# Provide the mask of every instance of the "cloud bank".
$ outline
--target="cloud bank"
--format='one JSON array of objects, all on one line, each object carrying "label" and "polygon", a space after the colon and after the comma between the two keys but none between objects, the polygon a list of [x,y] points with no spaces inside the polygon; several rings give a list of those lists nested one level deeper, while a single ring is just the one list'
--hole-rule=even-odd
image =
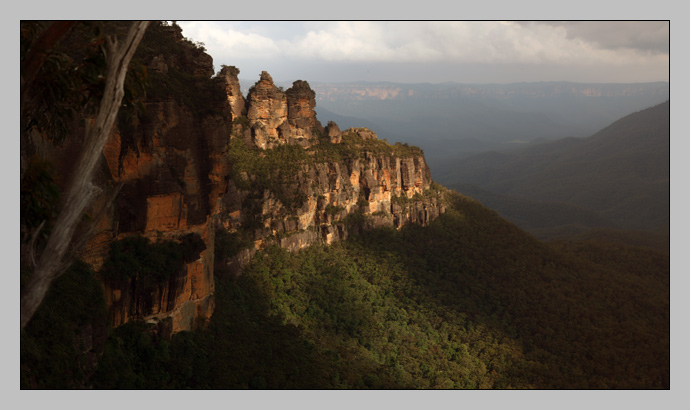
[{"label": "cloud bank", "polygon": [[[480,21],[440,22],[380,22],[358,21],[335,22],[180,22],[184,36],[203,42],[216,63],[249,67],[253,70],[255,64],[283,67],[302,65],[329,67],[335,77],[339,66],[368,65],[376,71],[378,65],[412,64],[441,65],[448,67],[444,72],[452,72],[452,66],[461,70],[464,66],[495,65],[506,66],[515,65],[541,67],[575,67],[592,72],[598,69],[602,72],[634,66],[636,72],[644,71],[649,79],[667,80],[669,55],[669,22],[509,22]],[[461,78],[445,78],[441,81],[461,81]]]}]

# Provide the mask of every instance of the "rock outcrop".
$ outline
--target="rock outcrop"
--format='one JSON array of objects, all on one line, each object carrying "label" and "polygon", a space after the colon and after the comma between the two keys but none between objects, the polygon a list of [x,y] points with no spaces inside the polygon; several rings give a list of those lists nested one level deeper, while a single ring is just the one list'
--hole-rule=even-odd
[{"label": "rock outcrop", "polygon": [[248,107],[247,114],[250,126],[252,140],[255,145],[263,149],[272,148],[278,145],[287,143],[287,118],[288,110],[287,97],[284,92],[274,85],[272,77],[265,71],[263,71],[259,80],[249,91],[247,98]]},{"label": "rock outcrop", "polygon": [[241,88],[238,77],[240,70],[233,66],[223,66],[219,74],[219,76],[225,80],[226,85],[225,89],[232,119],[238,118],[246,115],[246,101],[241,92]]},{"label": "rock outcrop", "polygon": [[288,122],[290,126],[290,135],[288,139],[288,143],[293,143],[304,147],[308,147],[312,144],[319,134],[323,133],[324,129],[316,117],[315,108],[316,104],[315,99],[315,93],[306,81],[298,80],[294,82],[292,87],[286,91],[288,106]]},{"label": "rock outcrop", "polygon": [[[298,80],[294,82],[292,87],[284,92],[274,84],[272,77],[265,71],[263,71],[258,82],[250,89],[247,98],[247,117],[251,133],[251,141],[258,147],[264,149],[270,149],[283,144],[292,144],[307,147],[311,146],[319,135],[323,133],[324,129],[317,119],[315,111],[315,93],[306,81]],[[236,77],[232,80],[230,71],[225,71],[229,82],[240,84]]]},{"label": "rock outcrop", "polygon": [[[206,102],[218,106],[202,114],[172,93],[157,93],[143,102],[145,114],[128,127],[119,126],[113,132],[104,150],[104,172],[101,178],[108,184],[122,184],[109,214],[100,220],[97,233],[80,256],[98,271],[108,257],[110,245],[113,241],[135,235],[143,236],[155,242],[176,241],[191,233],[197,234],[206,245],[196,260],[187,262],[182,271],[172,273],[168,280],[141,287],[142,278],[120,281],[103,280],[111,325],[116,326],[135,320],[161,324],[161,330],[169,334],[184,330],[190,330],[210,318],[214,309],[214,256],[215,216],[221,212],[222,204],[218,199],[224,194],[228,169],[224,152],[234,116],[244,115],[243,100],[237,84],[231,82],[226,86],[227,102],[218,99]],[[182,72],[190,88],[202,90],[221,86],[209,78],[214,73],[212,59],[174,32],[173,36],[183,52],[171,55],[152,55],[147,62],[163,76],[162,84],[174,72]],[[236,79],[238,70],[228,77]]]},{"label": "rock outcrop", "polygon": [[[111,208],[98,222],[96,233],[80,256],[98,272],[107,260],[112,242],[128,237],[143,236],[153,242],[179,242],[192,233],[202,240],[205,249],[179,270],[158,281],[136,276],[119,280],[103,280],[112,325],[117,326],[136,319],[159,324],[161,330],[168,334],[201,326],[212,315],[214,307],[214,274],[218,257],[215,245],[216,232],[239,236],[246,245],[221,259],[222,266],[238,272],[254,253],[272,243],[293,251],[317,243],[329,244],[368,227],[389,226],[399,228],[408,223],[427,224],[444,211],[442,190],[433,183],[421,149],[399,144],[391,146],[364,127],[341,131],[333,121],[324,129],[315,115],[315,94],[306,81],[298,80],[284,93],[265,70],[245,98],[240,91],[237,68],[225,66],[214,79],[212,59],[180,35],[178,28],[170,30],[170,41],[177,44],[178,54],[149,54],[143,61],[156,76],[155,89],[143,103],[145,115],[135,115],[131,122],[121,121],[106,146],[98,182],[102,186],[122,186]],[[57,164],[60,172],[70,173],[71,159],[80,148],[80,130],[59,149],[34,141],[40,153]],[[94,215],[105,202],[106,192],[89,211]]]},{"label": "rock outcrop", "polygon": [[336,144],[341,142],[342,140],[342,134],[338,126],[335,122],[331,121],[330,120],[325,129],[325,132],[329,139],[331,143],[332,143]]}]

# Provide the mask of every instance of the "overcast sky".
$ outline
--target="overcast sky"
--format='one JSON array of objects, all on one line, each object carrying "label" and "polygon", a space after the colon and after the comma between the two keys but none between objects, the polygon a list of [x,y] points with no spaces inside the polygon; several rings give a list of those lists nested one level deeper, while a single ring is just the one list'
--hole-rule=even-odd
[{"label": "overcast sky", "polygon": [[391,22],[348,21],[344,22],[258,22],[178,21],[186,38],[204,43],[218,71],[221,64],[233,65],[240,69],[240,79],[257,80],[262,70],[268,71],[276,81],[291,82],[298,79],[315,82],[376,81],[439,83],[449,81],[465,83],[502,83],[528,81],[617,82],[669,81],[669,22],[662,21],[520,22],[475,21]]}]

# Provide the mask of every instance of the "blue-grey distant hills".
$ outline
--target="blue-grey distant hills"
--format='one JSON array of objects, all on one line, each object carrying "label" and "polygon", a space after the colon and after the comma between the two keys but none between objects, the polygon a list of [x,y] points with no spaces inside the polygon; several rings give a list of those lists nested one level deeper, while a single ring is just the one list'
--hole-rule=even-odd
[{"label": "blue-grey distant hills", "polygon": [[409,84],[382,82],[372,83],[310,83],[316,94],[316,109],[322,122],[335,121],[341,129],[366,124],[381,137],[393,142],[405,142],[420,146],[424,151],[435,178],[447,161],[489,150],[499,150],[535,141],[572,137],[587,137],[623,116],[660,103],[669,99],[669,82],[617,84],[591,84],[564,82],[515,83],[507,84],[462,84],[458,83],[424,84]]},{"label": "blue-grey distant hills", "polygon": [[546,143],[536,144],[506,152],[487,152],[459,160],[443,174],[435,177],[442,183],[476,198],[514,222],[533,232],[543,232],[546,228],[585,227],[615,227],[624,229],[653,230],[659,233],[667,232],[669,226],[670,186],[670,104],[666,102],[626,116],[587,138],[568,138]]}]

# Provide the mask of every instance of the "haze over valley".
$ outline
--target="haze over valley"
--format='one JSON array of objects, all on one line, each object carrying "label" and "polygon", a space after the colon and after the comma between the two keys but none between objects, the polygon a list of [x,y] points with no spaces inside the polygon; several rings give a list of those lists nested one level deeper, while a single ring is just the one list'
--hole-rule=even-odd
[{"label": "haze over valley", "polygon": [[323,121],[334,120],[344,128],[358,124],[366,124],[376,130],[380,136],[392,142],[404,142],[419,146],[424,150],[435,177],[443,184],[445,170],[454,160],[483,151],[511,149],[528,143],[570,137],[588,137],[621,117],[666,101],[669,97],[669,84],[664,82],[635,84],[586,84],[562,82],[542,82],[536,83],[486,84],[393,84],[389,83],[351,84],[317,84],[313,86],[317,96],[317,109]]},{"label": "haze over valley", "polygon": [[[445,184],[480,200],[522,227],[542,237],[563,236],[569,230],[571,235],[590,228],[612,228],[653,231],[657,236],[668,238],[670,219],[670,105],[668,101],[623,117],[588,138],[567,138],[504,152],[489,152],[468,157],[449,165],[443,178]],[[543,212],[545,206],[551,206],[550,212],[537,213],[538,208]]]}]

